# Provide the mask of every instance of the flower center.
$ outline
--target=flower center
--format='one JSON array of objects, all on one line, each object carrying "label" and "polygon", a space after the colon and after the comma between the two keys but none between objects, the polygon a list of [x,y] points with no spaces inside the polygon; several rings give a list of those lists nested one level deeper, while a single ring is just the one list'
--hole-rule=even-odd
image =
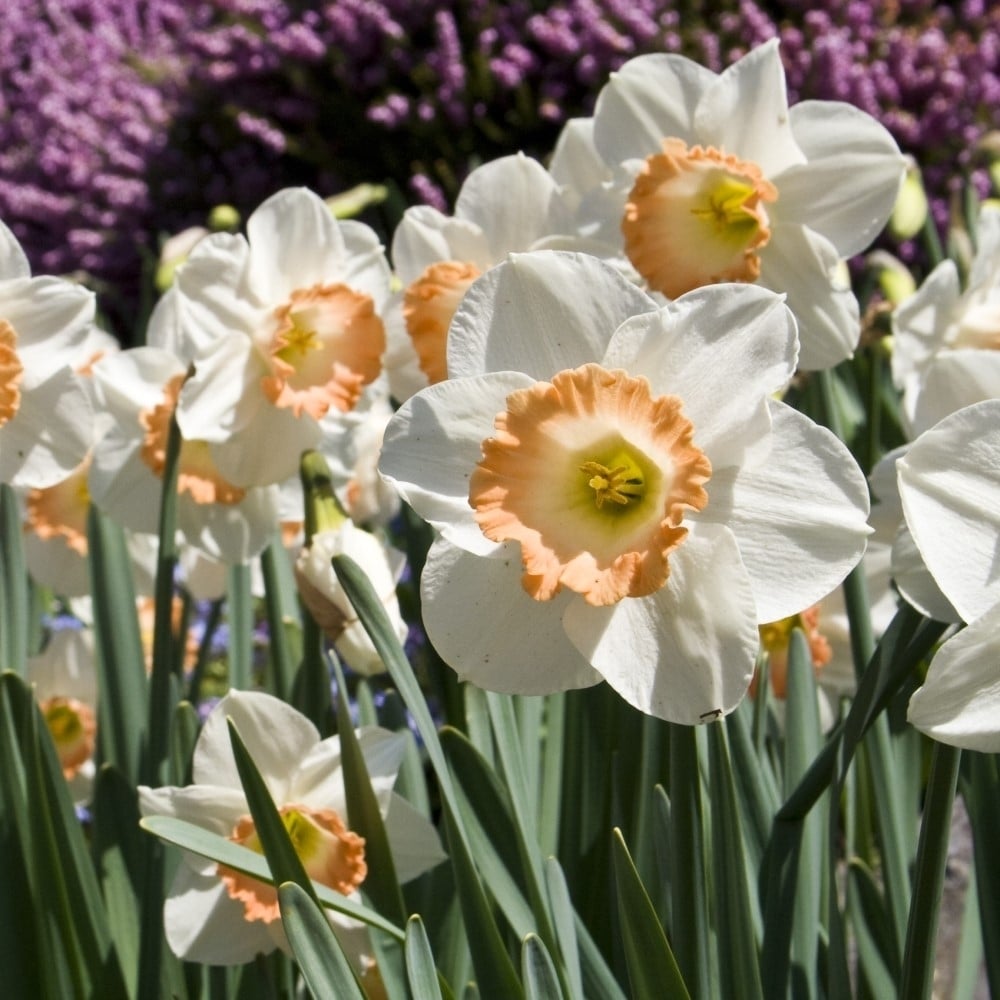
[{"label": "flower center", "polygon": [[64,777],[69,780],[75,776],[83,764],[92,757],[95,746],[96,720],[92,709],[84,703],[74,699],[63,697],[54,697],[41,702],[40,709],[55,746]]},{"label": "flower center", "polygon": [[[310,878],[343,895],[349,895],[363,882],[367,874],[364,850],[365,839],[348,830],[335,810],[315,809],[304,805],[290,804],[280,808],[279,813],[297,854]],[[243,903],[245,919],[252,921],[259,920],[269,924],[280,917],[276,890],[271,886],[219,863],[218,872],[231,897]],[[245,815],[239,819],[229,839],[258,853],[264,854],[252,817]]]},{"label": "flower center", "polygon": [[[178,494],[188,494],[195,503],[234,505],[240,503],[246,495],[245,490],[230,483],[221,476],[212,458],[209,443],[201,440],[182,440],[178,468]],[[185,375],[179,374],[167,383],[163,390],[163,401],[154,407],[139,414],[139,422],[146,432],[140,452],[141,458],[157,477],[162,477],[166,461],[166,452],[171,422]]]},{"label": "flower center", "polygon": [[446,352],[447,334],[453,316],[466,291],[481,273],[474,264],[458,261],[444,261],[430,265],[404,292],[403,315],[408,333],[416,351],[421,369],[432,384],[447,379]]},{"label": "flower center", "polygon": [[20,384],[23,373],[23,366],[16,351],[17,335],[12,325],[6,320],[0,318],[0,428],[15,416],[19,408],[21,396]]},{"label": "flower center", "polygon": [[689,147],[681,139],[664,139],[661,152],[648,157],[629,195],[622,224],[626,254],[651,287],[672,299],[703,285],[727,281],[754,282],[760,275],[760,260],[756,251],[770,240],[770,229],[764,203],[777,201],[777,189],[764,178],[759,166],[712,148]]},{"label": "flower center", "polygon": [[88,554],[87,521],[91,501],[87,481],[90,460],[89,456],[69,477],[51,487],[30,489],[26,497],[26,529],[44,540],[61,537],[69,548],[84,557]]},{"label": "flower center", "polygon": [[493,541],[519,541],[524,565],[523,587],[536,600],[549,600],[564,586],[581,594],[592,605],[610,605],[626,597],[648,596],[664,585],[669,574],[668,557],[688,533],[680,523],[686,510],[702,510],[709,499],[703,487],[712,473],[708,458],[692,442],[694,427],[682,414],[678,396],[652,396],[647,380],[589,363],[508,395],[506,410],[495,418],[496,436],[483,441],[483,457],[470,478],[470,502],[482,532]]},{"label": "flower center", "polygon": [[266,396],[274,405],[292,410],[297,418],[305,412],[318,421],[332,407],[343,412],[353,409],[364,387],[379,375],[385,346],[384,328],[370,296],[357,292],[341,283],[297,289],[287,302],[274,311],[276,325],[267,349],[270,373],[262,378],[261,385]]},{"label": "flower center", "polygon": [[[797,627],[804,632],[809,643],[814,673],[818,675],[822,669],[832,659],[832,650],[828,641],[819,628],[820,605],[816,604],[798,614],[759,627],[762,650],[768,654],[768,670],[773,691],[776,697],[785,699],[787,690],[787,669],[789,644],[792,630]],[[751,688],[751,695],[756,693],[756,676]]]}]

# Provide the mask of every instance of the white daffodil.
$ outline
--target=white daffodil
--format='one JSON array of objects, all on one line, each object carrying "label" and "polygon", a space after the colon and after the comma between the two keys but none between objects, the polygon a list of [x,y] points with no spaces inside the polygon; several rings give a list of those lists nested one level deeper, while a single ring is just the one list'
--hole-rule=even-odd
[{"label": "white daffodil", "polygon": [[218,234],[202,239],[178,271],[164,316],[155,325],[178,357],[194,359],[195,373],[183,386],[176,417],[186,439],[208,442],[214,463],[232,484],[242,487],[276,484],[296,473],[300,453],[315,446],[320,436],[319,421],[330,411],[350,412],[364,389],[381,371],[385,340],[382,311],[389,292],[390,270],[375,232],[358,222],[335,220],[320,197],[304,189],[286,189],[264,202],[247,221],[247,237]]},{"label": "white daffodil", "polygon": [[[287,704],[265,693],[230,691],[209,714],[196,745],[192,764],[193,784],[186,787],[139,788],[142,815],[174,815],[260,852],[260,846],[232,753],[226,718],[232,719],[266,784],[308,874],[315,881],[354,899],[367,874],[364,839],[349,828],[340,762],[340,741],[336,736],[321,741],[313,724]],[[166,936],[172,951],[183,959],[214,965],[240,964],[286,945],[275,888],[196,855],[184,854],[163,910]],[[436,832],[426,819],[392,790],[406,745],[402,736],[372,726],[358,731],[363,756],[385,823],[398,878],[404,883],[439,863],[444,858]],[[330,915],[336,933],[358,928],[356,922]]]},{"label": "white daffodil", "polygon": [[548,238],[567,233],[569,218],[559,187],[551,175],[536,161],[520,154],[498,158],[471,171],[458,194],[453,216],[446,215],[427,205],[408,208],[395,231],[392,244],[393,265],[403,288],[389,320],[390,351],[386,363],[394,396],[404,400],[418,389],[448,377],[445,348],[449,323],[464,293],[478,276],[504,259],[507,253],[539,248]]},{"label": "white daffodil", "polygon": [[449,380],[424,390],[406,402],[387,427],[380,468],[412,506],[442,534],[430,551],[421,582],[426,631],[440,654],[465,678],[493,690],[531,694],[581,687],[605,680],[640,710],[674,721],[692,723],[732,710],[748,689],[758,648],[758,625],[785,617],[826,595],[861,557],[867,533],[867,485],[845,447],[828,432],[771,397],[796,370],[795,322],[779,295],[746,284],[702,288],[662,308],[610,266],[593,257],[549,251],[514,256],[473,284],[453,320],[448,347]]},{"label": "white daffodil", "polygon": [[90,799],[95,772],[94,752],[96,747],[98,696],[94,643],[92,631],[84,627],[63,626],[53,631],[46,645],[40,653],[27,659],[26,680],[31,684],[42,715],[53,741],[63,774],[69,784],[74,803],[86,803]]},{"label": "white daffodil", "polygon": [[920,435],[950,413],[984,399],[1000,398],[1000,208],[982,207],[977,228],[978,246],[963,293],[955,263],[946,259],[935,268],[912,297],[901,303],[892,315],[893,335],[892,371],[895,384],[903,392],[903,412],[911,434]]},{"label": "white daffodil", "polygon": [[859,335],[858,305],[848,285],[838,276],[840,260],[865,249],[890,217],[906,166],[891,135],[874,118],[843,102],[805,101],[790,108],[776,39],[756,48],[718,75],[679,55],[643,55],[626,62],[601,91],[594,111],[594,141],[599,152],[619,176],[619,211],[606,222],[605,237],[616,240],[650,288],[672,298],[703,285],[723,281],[755,282],[784,294],[800,325],[802,369],[827,368],[851,355]]},{"label": "white daffodil", "polygon": [[[157,533],[167,443],[171,418],[186,375],[186,366],[171,354],[158,348],[142,347],[107,356],[94,366],[93,375],[106,410],[115,418],[94,450],[87,483],[92,501],[122,525],[136,532]],[[232,564],[248,562],[270,542],[278,526],[278,486],[245,488],[233,484],[218,471],[209,442],[182,438],[178,478],[177,528],[184,540],[214,558]]]},{"label": "white daffodil", "polygon": [[406,562],[403,554],[387,546],[376,535],[357,527],[346,517],[338,527],[317,532],[301,551],[295,563],[295,573],[300,596],[347,666],[356,672],[367,675],[384,672],[386,668],[338,580],[331,564],[333,556],[347,555],[363,569],[381,600],[396,634],[401,642],[407,637],[407,627],[401,615],[395,587]]},{"label": "white daffodil", "polygon": [[955,412],[919,437],[897,463],[899,488],[907,524],[926,566],[967,627],[944,642],[932,659],[924,685],[911,698],[908,715],[910,722],[935,739],[956,746],[993,753],[1000,750],[1000,568],[996,557],[1000,532],[1000,400],[987,400]]},{"label": "white daffodil", "polygon": [[12,232],[0,221],[0,482],[27,487],[46,487],[68,476],[82,461],[92,440],[93,416],[88,396],[74,368],[83,361],[80,350],[90,337],[95,311],[94,295],[82,287],[56,277],[31,277],[28,261]]}]

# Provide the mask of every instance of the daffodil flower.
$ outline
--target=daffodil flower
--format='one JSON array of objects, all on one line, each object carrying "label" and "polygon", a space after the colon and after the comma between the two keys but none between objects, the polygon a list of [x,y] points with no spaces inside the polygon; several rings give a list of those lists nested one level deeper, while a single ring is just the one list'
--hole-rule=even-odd
[{"label": "daffodil flower", "polygon": [[387,427],[380,468],[408,502],[441,533],[430,552],[421,581],[425,627],[438,652],[462,677],[489,689],[533,695],[590,685],[603,679],[640,710],[675,722],[696,723],[732,710],[748,689],[759,644],[758,625],[792,615],[829,592],[861,557],[867,533],[867,485],[845,447],[827,431],[771,397],[796,370],[796,322],[778,295],[750,285],[729,284],[697,290],[662,308],[612,267],[591,256],[547,251],[513,256],[473,284],[453,320],[448,343],[449,380],[423,390],[405,403]]},{"label": "daffodil flower", "polygon": [[776,39],[756,48],[718,75],[677,54],[642,55],[625,63],[600,92],[594,111],[594,144],[608,165],[619,173],[618,211],[606,221],[605,238],[615,239],[651,289],[673,298],[702,285],[727,281],[754,282],[787,295],[788,304],[799,321],[802,344],[799,365],[806,369],[827,368],[851,355],[860,333],[857,302],[840,273],[839,261],[865,249],[890,217],[906,166],[889,132],[870,116],[843,102],[805,101],[790,108]]},{"label": "daffodil flower", "polygon": [[177,273],[165,325],[178,342],[177,356],[194,360],[195,370],[181,393],[176,417],[186,439],[205,441],[220,472],[237,487],[277,484],[295,474],[301,452],[316,446],[321,434],[319,421],[331,411],[348,412],[356,405],[365,387],[379,376],[386,344],[382,313],[389,291],[389,267],[376,234],[362,223],[335,220],[321,198],[305,189],[286,189],[266,201],[247,220],[247,237],[218,233],[201,240]]},{"label": "daffodil flower", "polygon": [[[139,788],[142,815],[169,815],[181,818],[262,853],[231,750],[226,718],[232,719],[268,788],[310,878],[354,899],[368,872],[363,839],[349,827],[340,762],[340,742],[337,736],[322,740],[310,721],[285,703],[263,692],[230,691],[210,713],[196,743],[192,766],[193,783],[187,787]],[[258,954],[287,948],[274,888],[209,860],[185,852],[163,908],[166,937],[173,952],[184,959],[215,965],[242,964]],[[441,862],[443,855],[437,835],[429,821],[392,790],[406,745],[402,736],[370,726],[357,732],[365,762],[384,819],[398,877],[403,883]],[[356,922],[330,915],[332,925],[350,952],[349,939],[360,931]]]},{"label": "daffodil flower", "polygon": [[32,686],[39,708],[54,745],[59,762],[75,803],[86,803],[90,799],[96,770],[94,758],[97,734],[98,688],[93,633],[88,627],[67,625],[54,630],[41,652],[28,658],[25,677]]},{"label": "daffodil flower", "polygon": [[1000,209],[985,206],[981,209],[977,229],[978,246],[963,293],[955,263],[946,259],[935,268],[912,297],[901,303],[892,315],[893,337],[892,373],[894,381],[903,394],[903,413],[912,435],[920,435],[950,413],[984,399],[1000,398]]},{"label": "daffodil flower", "polygon": [[393,393],[399,399],[406,399],[417,389],[447,377],[446,342],[449,323],[466,290],[479,275],[504,259],[507,253],[540,248],[547,239],[569,232],[569,215],[556,181],[538,162],[519,153],[494,160],[471,171],[460,190],[452,217],[427,205],[408,208],[395,231],[392,244],[392,260],[403,289],[389,320],[390,351],[386,361]]},{"label": "daffodil flower", "polygon": [[[188,370],[182,362],[165,350],[144,346],[104,357],[94,367],[93,376],[105,408],[115,417],[94,449],[87,485],[92,502],[124,526],[136,532],[156,533],[170,423]],[[232,564],[247,562],[270,542],[278,525],[278,486],[242,488],[229,481],[218,468],[209,442],[183,438],[179,457],[177,527],[184,540],[213,558]]]},{"label": "daffodil flower", "polygon": [[31,277],[27,259],[12,232],[0,221],[0,482],[26,487],[47,487],[67,477],[82,462],[91,443],[94,418],[86,390],[74,369],[83,360],[79,353],[91,334],[95,311],[94,294],[80,286],[56,277]]},{"label": "daffodil flower", "polygon": [[957,411],[920,436],[897,463],[899,488],[907,524],[926,566],[967,627],[946,640],[933,657],[923,686],[910,699],[908,721],[935,739],[959,747],[993,753],[1000,750],[1000,570],[996,559],[1000,520],[1000,400],[987,400]]}]

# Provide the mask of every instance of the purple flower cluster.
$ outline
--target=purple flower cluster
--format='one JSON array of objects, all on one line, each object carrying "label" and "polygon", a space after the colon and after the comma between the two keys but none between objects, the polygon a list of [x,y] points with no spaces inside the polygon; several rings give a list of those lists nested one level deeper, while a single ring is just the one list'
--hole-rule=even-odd
[{"label": "purple flower cluster", "polygon": [[606,75],[639,52],[682,52],[717,71],[765,38],[780,36],[792,99],[817,98],[847,100],[880,118],[923,166],[940,215],[957,180],[973,171],[977,140],[1000,125],[1000,6],[993,0],[946,4],[937,0],[721,0],[697,11],[687,0],[338,0],[315,4],[278,0],[8,0],[0,26],[0,216],[15,230],[39,271],[84,271],[104,290],[136,299],[142,262],[155,253],[158,236],[203,220],[211,205],[227,202],[246,212],[279,187],[302,182],[324,193],[365,180],[394,182],[400,192],[389,213],[416,199],[444,206],[471,165],[519,149],[544,157],[566,117],[587,113]]}]

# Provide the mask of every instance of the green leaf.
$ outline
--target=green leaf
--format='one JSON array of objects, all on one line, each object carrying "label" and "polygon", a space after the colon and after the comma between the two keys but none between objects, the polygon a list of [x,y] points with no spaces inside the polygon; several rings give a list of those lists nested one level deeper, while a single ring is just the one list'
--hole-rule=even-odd
[{"label": "green leaf", "polygon": [[268,666],[265,686],[272,693],[286,701],[290,698],[295,668],[301,657],[301,620],[295,584],[290,563],[278,536],[261,554],[260,561],[265,591],[265,610],[269,627]]},{"label": "green leaf", "polygon": [[243,565],[231,565],[228,572],[227,593],[228,640],[227,647],[230,686],[242,690],[253,688],[253,639],[254,615],[249,566]]},{"label": "green leaf", "polygon": [[258,836],[270,869],[273,873],[275,885],[288,881],[294,882],[302,887],[312,899],[318,901],[315,890],[305,870],[264,781],[243,742],[233,721],[227,718],[230,739],[235,761]]},{"label": "green leaf", "polygon": [[336,998],[344,1000],[365,1000],[365,995],[337,937],[317,900],[295,882],[284,882],[278,886],[278,897],[283,927],[294,955],[309,989],[315,998]]},{"label": "green leaf", "polygon": [[622,939],[633,995],[637,997],[661,997],[665,1000],[687,1000],[689,994],[669,944],[647,893],[639,877],[620,831],[615,829],[612,841],[612,852]]},{"label": "green leaf", "polygon": [[423,922],[418,915],[412,915],[407,923],[405,945],[405,961],[409,988],[412,996],[421,1000],[444,1000],[439,983],[439,979]]},{"label": "green leaf", "polygon": [[28,651],[29,607],[27,576],[23,552],[21,515],[15,494],[9,484],[3,483],[0,487],[0,671],[11,670],[23,676]]},{"label": "green leaf", "polygon": [[362,893],[368,898],[375,909],[400,926],[406,923],[407,915],[383,818],[371,782],[360,745],[350,717],[345,679],[338,660],[332,658],[339,693],[336,710],[345,796],[350,827],[365,838],[365,857],[368,873],[362,886]]},{"label": "green leaf", "polygon": [[716,722],[707,725],[710,771],[710,799],[712,820],[711,845],[715,915],[721,995],[739,1000],[757,1000],[762,994],[750,890],[748,883],[741,826],[725,724]]},{"label": "green leaf", "polygon": [[848,868],[848,908],[851,915],[851,925],[858,950],[859,972],[867,984],[870,997],[897,996],[898,970],[891,964],[895,959],[895,945],[883,898],[871,871],[859,861],[851,861]]},{"label": "green leaf", "polygon": [[557,974],[551,958],[541,939],[536,935],[530,934],[525,937],[522,946],[522,977],[525,987],[526,1000],[562,1000],[563,994]]},{"label": "green leaf", "polygon": [[116,765],[131,783],[139,784],[140,758],[146,738],[149,691],[143,649],[135,610],[136,602],[131,565],[122,529],[91,506],[88,533],[99,693],[98,728],[102,760]]},{"label": "green leaf", "polygon": [[917,857],[904,954],[900,995],[915,998],[929,998],[933,987],[936,936],[951,829],[952,810],[957,783],[961,749],[934,741]]},{"label": "green leaf", "polygon": [[983,948],[991,996],[1000,997],[1000,892],[996,891],[1000,883],[1000,853],[996,849],[996,831],[1000,829],[1000,756],[969,751],[965,756],[967,761],[969,776],[964,792],[974,839],[974,863],[982,930]]},{"label": "green leaf", "polygon": [[[140,820],[141,828],[169,843],[269,884],[276,884],[265,857],[228,839],[189,822],[167,815],[149,815]],[[327,887],[313,883],[312,886],[321,905],[364,923],[403,941],[404,931],[368,907],[355,902]]]},{"label": "green leaf", "polygon": [[563,872],[556,858],[548,857],[545,863],[545,877],[551,911],[560,953],[562,957],[568,982],[568,993],[570,997],[580,997],[584,995],[580,966],[579,948],[574,931],[574,912]]}]

